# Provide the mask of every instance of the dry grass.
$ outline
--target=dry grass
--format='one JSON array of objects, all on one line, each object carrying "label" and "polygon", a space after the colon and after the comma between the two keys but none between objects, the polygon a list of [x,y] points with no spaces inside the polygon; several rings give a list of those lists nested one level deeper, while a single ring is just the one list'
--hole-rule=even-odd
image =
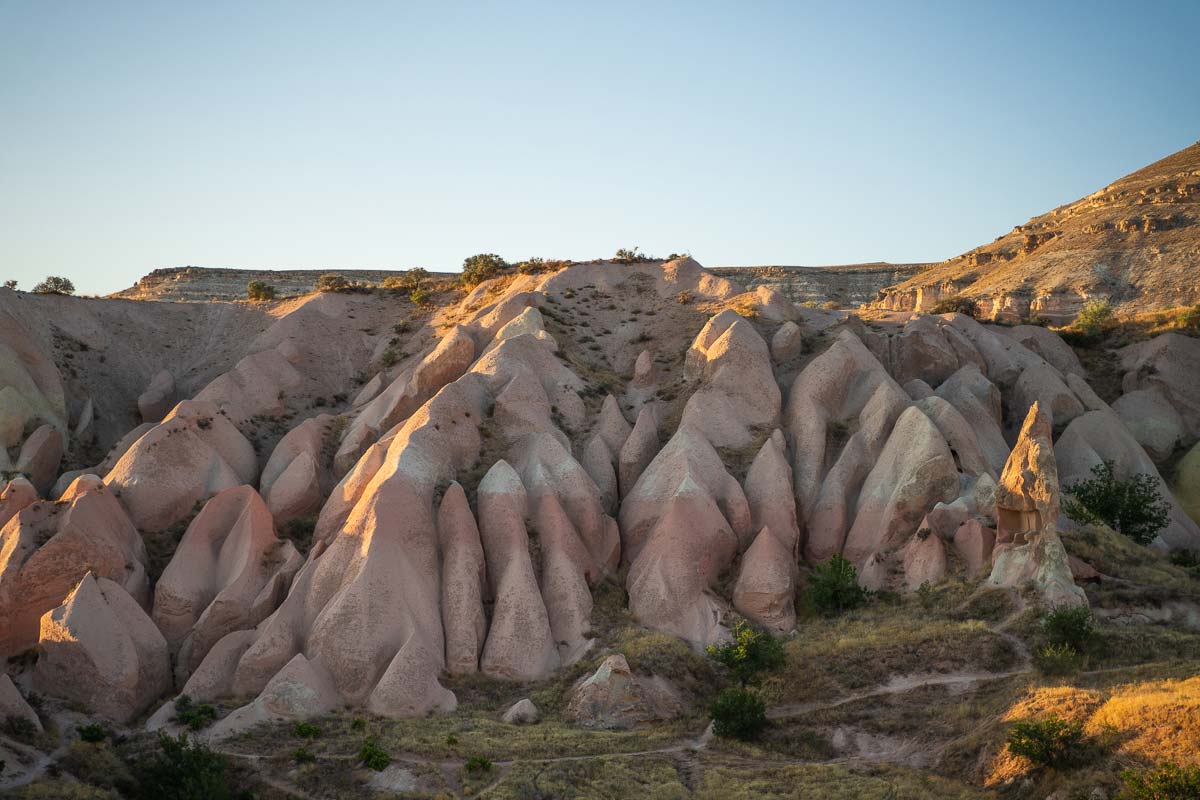
[{"label": "dry grass", "polygon": [[821,798],[825,800],[926,800],[931,797],[946,800],[964,800],[993,796],[976,788],[923,771],[889,766],[878,766],[855,768],[839,765],[797,764],[760,765],[723,765],[707,766],[694,796],[703,800],[757,800],[761,798]]}]

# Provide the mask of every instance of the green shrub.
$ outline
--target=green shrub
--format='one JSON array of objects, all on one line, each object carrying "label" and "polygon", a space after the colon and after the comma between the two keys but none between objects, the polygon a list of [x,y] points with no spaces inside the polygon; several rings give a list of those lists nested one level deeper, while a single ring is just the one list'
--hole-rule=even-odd
[{"label": "green shrub", "polygon": [[1180,767],[1173,764],[1164,764],[1154,769],[1138,770],[1127,769],[1120,774],[1125,788],[1118,796],[1118,800],[1193,800],[1200,797],[1200,766]]},{"label": "green shrub", "polygon": [[227,775],[228,765],[224,756],[211,750],[200,741],[190,741],[185,733],[177,738],[159,734],[160,752],[140,762],[138,773],[140,796],[148,800],[226,800],[234,796]]},{"label": "green shrub", "polygon": [[1115,312],[1114,308],[1110,302],[1104,299],[1093,299],[1084,304],[1072,324],[1076,329],[1090,336],[1097,336],[1111,322]]},{"label": "green shrub", "polygon": [[1034,651],[1033,660],[1035,667],[1043,674],[1053,676],[1060,676],[1072,674],[1080,668],[1081,658],[1077,650],[1069,644],[1046,644]]},{"label": "green shrub", "polygon": [[809,583],[809,597],[815,609],[821,613],[829,615],[840,613],[863,604],[869,596],[869,592],[858,583],[856,568],[840,554],[835,554],[829,562],[817,566],[813,569]]},{"label": "green shrub", "polygon": [[253,280],[247,283],[247,295],[249,300],[256,301],[264,301],[275,299],[276,288],[260,280]]},{"label": "green shrub", "polygon": [[4,724],[4,731],[12,738],[18,741],[24,742],[28,742],[34,738],[37,734],[37,727],[32,720],[24,716],[11,714],[6,716]]},{"label": "green shrub", "polygon": [[366,720],[360,717],[355,717],[351,722],[350,726],[352,730],[356,731],[360,731],[365,730],[366,726]]},{"label": "green shrub", "polygon": [[501,274],[509,265],[504,259],[495,254],[479,254],[468,257],[464,260],[462,272],[459,279],[462,285],[470,287]]},{"label": "green shrub", "polygon": [[58,770],[66,773],[88,785],[105,789],[115,789],[121,792],[123,796],[127,796],[137,787],[132,772],[113,747],[106,742],[94,743],[75,741],[70,744],[55,763]]},{"label": "green shrub", "polygon": [[1118,480],[1114,473],[1114,461],[1105,461],[1092,468],[1093,477],[1066,487],[1071,496],[1063,505],[1063,510],[1074,521],[1084,523],[1103,523],[1140,544],[1146,545],[1153,541],[1159,531],[1167,526],[1170,520],[1170,508],[1160,492],[1158,479],[1147,473],[1138,473],[1125,480]]},{"label": "green shrub", "polygon": [[466,771],[470,773],[481,772],[488,772],[492,770],[493,766],[492,762],[487,757],[476,755],[468,758],[465,764]]},{"label": "green shrub", "polygon": [[1059,606],[1043,614],[1040,624],[1042,634],[1051,645],[1066,645],[1079,652],[1085,652],[1095,639],[1094,618],[1089,608],[1085,606]]},{"label": "green shrub", "polygon": [[108,737],[109,733],[107,729],[100,725],[95,723],[82,726],[76,728],[80,739],[85,742],[95,743],[104,741]]},{"label": "green shrub", "polygon": [[316,725],[306,721],[301,721],[295,725],[293,731],[294,735],[300,738],[311,739],[318,738],[321,734],[321,729]]},{"label": "green shrub", "polygon": [[319,292],[337,292],[347,290],[350,285],[348,280],[342,275],[335,273],[325,273],[318,278],[315,284],[314,289]]},{"label": "green shrub", "polygon": [[1177,324],[1187,332],[1196,333],[1200,333],[1200,303],[1186,308],[1179,313],[1177,319]]},{"label": "green shrub", "polygon": [[1079,760],[1084,739],[1082,723],[1066,721],[1056,716],[1051,716],[1043,720],[1024,720],[1016,722],[1010,730],[1006,741],[1009,752],[1027,759],[1035,765],[1056,767],[1069,765]]},{"label": "green shrub", "polygon": [[754,691],[737,687],[723,689],[717,696],[710,707],[714,733],[719,736],[747,741],[756,738],[767,725],[766,708],[765,703]]},{"label": "green shrub", "polygon": [[432,296],[430,292],[423,287],[418,286],[411,291],[409,295],[410,301],[419,306],[425,306],[430,303]]},{"label": "green shrub", "polygon": [[42,294],[52,294],[71,295],[75,293],[75,288],[72,281],[66,278],[59,276],[47,276],[44,280],[33,287],[32,292]]},{"label": "green shrub", "polygon": [[374,737],[368,737],[364,742],[359,751],[359,758],[362,764],[368,768],[375,771],[381,771],[387,768],[391,762],[391,758],[383,749],[379,747]]},{"label": "green shrub", "polygon": [[930,313],[937,314],[960,313],[977,319],[980,312],[977,302],[973,299],[962,296],[952,296],[937,301],[930,309]]},{"label": "green shrub", "polygon": [[217,714],[216,710],[212,705],[205,703],[198,705],[194,705],[190,697],[186,695],[180,695],[174,703],[175,711],[174,720],[187,726],[189,730],[197,731],[211,724],[216,720]]},{"label": "green shrub", "polygon": [[1170,563],[1187,571],[1192,577],[1200,579],[1200,556],[1198,556],[1196,551],[1188,550],[1178,550],[1170,553],[1169,558]]},{"label": "green shrub", "polygon": [[296,762],[301,764],[312,763],[316,761],[316,755],[305,746],[301,746],[293,751],[293,760]]},{"label": "green shrub", "polygon": [[733,628],[733,640],[726,644],[710,646],[706,649],[710,657],[727,668],[743,684],[747,684],[759,671],[776,669],[784,664],[785,658],[783,647],[779,639],[767,632],[754,629],[742,621],[738,621]]}]

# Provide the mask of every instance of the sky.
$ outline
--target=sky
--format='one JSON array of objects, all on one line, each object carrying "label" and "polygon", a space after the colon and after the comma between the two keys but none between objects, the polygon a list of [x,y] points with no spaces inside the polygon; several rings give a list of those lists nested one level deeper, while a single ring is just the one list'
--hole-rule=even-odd
[{"label": "sky", "polygon": [[93,2],[0,0],[0,275],[27,289],[47,274],[67,276],[83,294],[119,291],[154,268],[180,266],[289,269],[457,269],[468,254],[585,259],[636,246],[649,255],[688,251],[705,266],[935,261],[966,251],[1057,205],[1079,198],[1200,138],[1200,73],[1194,58],[1200,15],[1198,2],[1128,2],[519,3]]}]

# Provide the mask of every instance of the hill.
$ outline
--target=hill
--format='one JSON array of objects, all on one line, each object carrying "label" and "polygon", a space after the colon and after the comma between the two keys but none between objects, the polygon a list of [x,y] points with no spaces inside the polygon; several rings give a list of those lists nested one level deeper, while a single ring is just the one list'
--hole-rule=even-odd
[{"label": "hill", "polygon": [[892,310],[928,310],[939,300],[960,294],[977,300],[985,317],[1015,321],[1041,317],[1054,322],[1069,322],[1087,299],[1104,298],[1125,311],[1149,311],[1200,302],[1200,141],[1127,176],[1079,200],[1032,219],[987,244],[932,267],[882,291],[872,306]]}]

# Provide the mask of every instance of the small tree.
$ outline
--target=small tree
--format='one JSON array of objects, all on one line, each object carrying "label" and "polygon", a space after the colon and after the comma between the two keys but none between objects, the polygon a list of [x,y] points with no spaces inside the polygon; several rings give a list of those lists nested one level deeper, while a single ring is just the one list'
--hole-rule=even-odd
[{"label": "small tree", "polygon": [[48,276],[41,282],[34,286],[33,292],[41,294],[51,294],[72,295],[76,291],[72,281],[64,277],[56,276]]},{"label": "small tree", "polygon": [[140,762],[139,776],[140,796],[149,800],[162,800],[167,797],[176,800],[223,800],[234,797],[227,776],[227,762],[224,756],[211,750],[199,741],[190,741],[185,733],[176,739],[161,733],[159,737],[160,751],[156,756]]},{"label": "small tree", "polygon": [[18,286],[18,281],[14,279],[4,280],[4,287],[11,290],[16,290]]},{"label": "small tree", "polygon": [[747,740],[755,739],[767,725],[766,709],[765,704],[754,691],[738,687],[732,687],[721,690],[710,707],[714,733],[719,736]]},{"label": "small tree", "polygon": [[1096,465],[1092,471],[1093,477],[1066,487],[1072,497],[1064,503],[1063,509],[1070,518],[1081,523],[1104,523],[1140,544],[1146,545],[1153,541],[1159,531],[1170,523],[1170,507],[1162,497],[1155,477],[1146,473],[1138,473],[1123,481],[1117,479],[1114,473],[1114,462],[1110,460]]},{"label": "small tree", "polygon": [[314,287],[317,292],[334,292],[343,291],[350,287],[349,281],[342,275],[335,273],[324,273],[318,279]]},{"label": "small tree", "polygon": [[1069,722],[1056,716],[1051,716],[1043,720],[1024,720],[1016,722],[1010,730],[1007,739],[1007,747],[1012,754],[1023,757],[1038,766],[1064,766],[1079,760],[1084,733],[1080,722]]},{"label": "small tree", "polygon": [[419,306],[425,306],[429,304],[431,300],[431,295],[429,291],[422,287],[418,286],[413,288],[409,295],[410,301]]},{"label": "small tree", "polygon": [[275,299],[276,288],[260,280],[250,280],[247,285],[247,295],[249,300],[256,301],[264,301]]},{"label": "small tree", "polygon": [[733,629],[733,640],[726,644],[710,646],[706,650],[710,657],[730,670],[742,684],[748,683],[759,671],[775,669],[783,665],[785,657],[781,641],[768,632],[755,630],[743,621],[738,620]]},{"label": "small tree", "polygon": [[483,281],[497,276],[510,265],[497,254],[477,254],[464,259],[463,270],[460,276],[460,282],[465,286],[473,286]]},{"label": "small tree", "polygon": [[1180,767],[1174,764],[1166,763],[1154,769],[1142,770],[1129,769],[1122,772],[1120,776],[1125,786],[1124,791],[1118,796],[1123,800],[1193,800],[1200,797],[1200,766]]},{"label": "small tree", "polygon": [[1111,320],[1114,314],[1115,310],[1111,303],[1105,299],[1093,299],[1083,305],[1073,324],[1077,329],[1090,336],[1097,336]]},{"label": "small tree", "polygon": [[935,314],[960,313],[977,319],[980,313],[978,303],[973,299],[959,295],[939,300],[930,308],[930,313]]},{"label": "small tree", "polygon": [[1061,606],[1044,613],[1041,622],[1042,634],[1051,645],[1066,645],[1079,652],[1086,650],[1095,638],[1094,620],[1089,608],[1085,606]]},{"label": "small tree", "polygon": [[814,607],[823,614],[837,614],[861,605],[869,597],[869,592],[858,583],[856,570],[852,564],[840,554],[836,554],[829,562],[815,567],[810,578],[809,595]]}]

